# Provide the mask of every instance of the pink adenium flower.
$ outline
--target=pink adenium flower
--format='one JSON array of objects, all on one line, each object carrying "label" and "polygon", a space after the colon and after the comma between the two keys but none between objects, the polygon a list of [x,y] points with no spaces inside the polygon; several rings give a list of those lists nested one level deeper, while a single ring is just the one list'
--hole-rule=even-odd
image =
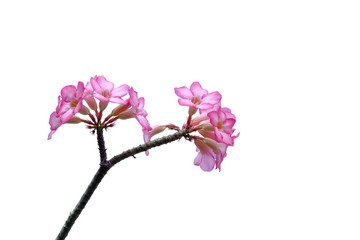
[{"label": "pink adenium flower", "polygon": [[85,106],[84,107],[82,103],[84,90],[85,90],[84,85],[83,83],[79,81],[77,87],[76,87],[72,85],[65,86],[61,91],[61,96],[60,105],[57,111],[57,113],[60,117],[61,123],[65,123],[71,119],[75,114],[79,112],[83,114],[87,114],[89,113],[89,109]]},{"label": "pink adenium flower", "polygon": [[235,130],[233,127],[236,121],[236,119],[232,117],[233,115],[228,114],[227,110],[223,110],[220,108],[216,111],[209,112],[208,115],[210,122],[214,128],[214,133],[215,139],[217,142],[221,142],[227,144],[225,145],[233,146],[234,144],[234,139],[232,135]]},{"label": "pink adenium flower", "polygon": [[106,103],[110,102],[124,104],[127,102],[121,98],[126,95],[128,93],[129,87],[128,85],[124,84],[116,88],[114,88],[114,84],[106,79],[105,77],[101,76],[95,76],[90,79],[91,88],[89,88],[89,91],[93,90],[93,93],[94,97],[101,101]]},{"label": "pink adenium flower", "polygon": [[150,124],[146,118],[146,116],[149,114],[145,111],[144,107],[145,101],[143,97],[138,98],[137,92],[131,87],[128,91],[129,93],[130,98],[129,102],[131,107],[125,111],[124,111],[118,115],[118,118],[123,119],[136,118],[136,119],[140,124],[141,125],[143,130],[147,130],[147,131],[151,130]]},{"label": "pink adenium flower", "polygon": [[[209,131],[213,131],[213,127],[210,122],[207,113],[203,113],[199,115],[191,119],[191,120],[189,124],[189,129],[191,132],[195,131],[204,130]],[[188,123],[187,123],[183,125],[183,128],[186,128]]]},{"label": "pink adenium flower", "polygon": [[204,110],[212,108],[215,105],[219,103],[222,97],[220,93],[216,91],[217,92],[208,93],[208,91],[202,88],[199,82],[193,82],[190,87],[190,89],[184,86],[179,88],[175,88],[175,92],[178,97],[179,95],[178,103],[182,106],[188,106],[192,109],[196,109],[196,110],[191,110],[191,115],[195,113],[197,109],[199,109],[201,114],[203,109]]},{"label": "pink adenium flower", "polygon": [[48,136],[48,140],[50,140],[55,132],[61,125],[69,122],[74,123],[79,123],[81,119],[74,116],[79,112],[83,114],[89,114],[89,109],[82,104],[84,89],[84,84],[79,81],[77,87],[72,85],[68,85],[62,88],[60,97],[58,95],[58,104],[55,111],[50,115],[49,123],[50,125],[50,132]]},{"label": "pink adenium flower", "polygon": [[58,98],[58,103],[57,107],[55,111],[51,113],[49,120],[50,128],[51,131],[50,132],[47,139],[50,140],[55,132],[62,124],[60,119],[60,115],[57,113],[60,106],[60,95]]},{"label": "pink adenium flower", "polygon": [[153,129],[149,130],[143,130],[144,134],[143,133],[143,138],[145,143],[150,141],[152,137],[164,131],[167,127],[167,125],[158,125],[151,127]]},{"label": "pink adenium flower", "polygon": [[223,160],[226,155],[226,150],[227,146],[224,144],[219,143],[211,139],[207,138],[198,137],[194,137],[194,142],[197,148],[198,153],[195,159],[194,160],[194,164],[198,166],[200,166],[201,169],[205,171],[211,171],[215,168],[221,170],[221,164]]},{"label": "pink adenium flower", "polygon": [[[151,127],[151,130],[145,129],[143,127],[143,138],[145,143],[149,142],[153,136],[162,132],[167,128],[167,125],[158,125]],[[146,150],[145,152],[148,157],[149,154],[149,150]]]},{"label": "pink adenium flower", "polygon": [[50,130],[51,130],[49,134],[48,133],[48,138],[46,139],[50,140],[52,137],[52,136],[55,132],[62,124],[60,120],[60,116],[54,111],[50,116],[49,122],[50,126]]}]

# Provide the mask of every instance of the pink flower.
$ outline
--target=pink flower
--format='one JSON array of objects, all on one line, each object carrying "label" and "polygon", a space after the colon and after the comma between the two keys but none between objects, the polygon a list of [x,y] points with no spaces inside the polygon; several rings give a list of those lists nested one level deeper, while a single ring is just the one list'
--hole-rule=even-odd
[{"label": "pink flower", "polygon": [[[158,125],[151,127],[151,130],[145,129],[143,129],[143,138],[145,143],[149,142],[153,136],[162,132],[167,128],[167,125]],[[148,157],[149,154],[149,150],[146,150],[145,152]]]},{"label": "pink flower", "polygon": [[215,155],[211,148],[210,148],[201,142],[200,141],[197,145],[198,147],[197,149],[198,153],[195,159],[194,160],[194,165],[199,166],[200,166],[201,169],[208,172],[213,170],[215,165]]},{"label": "pink flower", "polygon": [[50,125],[50,132],[48,136],[48,140],[50,140],[55,132],[62,124],[67,123],[79,123],[82,119],[75,117],[76,113],[80,112],[84,114],[89,114],[89,109],[82,104],[84,89],[84,84],[79,81],[77,87],[72,85],[68,85],[62,88],[60,97],[58,95],[58,104],[55,111],[50,115],[49,123]]},{"label": "pink flower", "polygon": [[140,124],[141,125],[143,130],[151,130],[150,124],[146,118],[147,114],[148,115],[144,108],[145,101],[143,97],[138,98],[137,92],[131,87],[128,91],[129,93],[130,99],[129,101],[131,108],[130,108],[123,112],[118,115],[118,118],[123,119],[136,118],[136,119]]},{"label": "pink flower", "polygon": [[144,134],[143,133],[143,138],[145,143],[150,141],[152,137],[164,131],[167,127],[167,125],[157,125],[152,127],[151,126],[151,130],[143,130]]},{"label": "pink flower", "polygon": [[175,88],[175,91],[176,95],[180,97],[178,101],[181,106],[188,106],[195,109],[200,109],[200,113],[202,113],[202,110],[213,108],[213,106],[219,103],[222,97],[220,93],[216,91],[217,92],[208,93],[208,91],[202,88],[199,82],[193,82],[190,87],[190,89],[184,86],[179,88]]},{"label": "pink flower", "polygon": [[[114,88],[114,84],[111,82],[105,79],[105,77],[101,76],[96,76],[90,79],[90,83],[92,88],[94,97],[103,102],[111,102],[115,103],[126,104],[126,101],[121,98],[126,95],[128,93],[129,87],[128,85],[124,84],[118,87],[119,88]],[[91,90],[89,87],[89,91]]]},{"label": "pink flower", "polygon": [[205,171],[211,171],[215,168],[221,170],[221,164],[223,160],[226,155],[226,151],[227,147],[225,144],[219,143],[209,138],[195,137],[194,142],[197,148],[198,154],[194,160],[194,164],[198,166],[200,166],[201,169]]},{"label": "pink flower", "polygon": [[215,139],[217,142],[221,142],[227,144],[225,145],[233,146],[234,144],[234,138],[232,135],[235,130],[233,127],[236,121],[233,114],[229,113],[228,110],[230,109],[226,109],[222,110],[220,107],[217,111],[213,111],[207,114],[210,120],[210,122],[214,128],[214,133]]},{"label": "pink flower", "polygon": [[84,115],[85,114],[89,113],[89,111],[82,103],[84,90],[84,85],[83,83],[79,81],[77,87],[76,87],[72,85],[65,86],[61,91],[61,98],[60,105],[56,112],[59,116],[61,121],[61,123],[65,123],[71,119],[75,114],[81,111]]},{"label": "pink flower", "polygon": [[[210,122],[209,119],[208,115],[205,113],[203,113],[191,119],[190,125],[190,129],[191,133],[193,131],[205,130],[208,131],[213,131],[213,127]],[[186,126],[186,124],[184,124],[183,128],[187,127]]]},{"label": "pink flower", "polygon": [[55,132],[62,124],[60,119],[60,115],[57,112],[59,108],[60,104],[60,95],[58,98],[58,105],[56,109],[50,116],[49,122],[50,126],[50,130],[51,130],[49,134],[48,135],[48,140],[50,140]]}]

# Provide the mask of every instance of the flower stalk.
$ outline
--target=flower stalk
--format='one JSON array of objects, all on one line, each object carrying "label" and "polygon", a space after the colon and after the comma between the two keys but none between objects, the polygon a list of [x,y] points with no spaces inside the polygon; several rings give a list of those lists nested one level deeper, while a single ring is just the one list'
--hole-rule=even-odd
[{"label": "flower stalk", "polygon": [[106,150],[105,143],[103,135],[103,128],[98,126],[96,129],[97,136],[97,140],[99,148],[100,158],[100,164],[102,165],[106,164],[107,159],[107,155]]},{"label": "flower stalk", "polygon": [[75,222],[83,210],[93,194],[97,187],[100,183],[110,168],[108,166],[100,165],[100,166],[93,178],[74,209],[70,214],[64,224],[56,239],[57,240],[64,240],[67,236]]},{"label": "flower stalk", "polygon": [[181,130],[174,133],[170,135],[155,139],[143,144],[125,151],[113,157],[109,160],[106,159],[106,151],[102,128],[97,128],[97,136],[99,147],[101,163],[99,168],[85,191],[79,201],[76,205],[74,209],[70,214],[64,224],[56,239],[57,240],[64,240],[67,236],[75,222],[83,210],[95,191],[98,186],[107,173],[114,165],[127,158],[132,157],[139,153],[144,152],[152,148],[160,146],[180,139],[187,136],[188,132],[185,130]]}]

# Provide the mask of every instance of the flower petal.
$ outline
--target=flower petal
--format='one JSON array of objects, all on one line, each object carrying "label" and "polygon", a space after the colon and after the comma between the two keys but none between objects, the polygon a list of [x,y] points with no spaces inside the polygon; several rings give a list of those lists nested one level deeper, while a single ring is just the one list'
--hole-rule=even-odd
[{"label": "flower petal", "polygon": [[208,94],[208,91],[202,88],[199,82],[193,82],[190,87],[190,91],[192,92],[193,96],[197,96],[201,97]]},{"label": "flower petal", "polygon": [[191,100],[193,96],[193,93],[186,87],[185,86],[178,88],[174,88],[175,90],[175,94],[181,98],[185,99],[189,99]]},{"label": "flower petal", "polygon": [[205,102],[209,104],[213,104],[212,105],[216,104],[220,102],[222,98],[222,96],[219,92],[215,91],[217,92],[213,92],[206,95],[202,98],[202,102]]},{"label": "flower petal", "polygon": [[71,102],[73,98],[74,99],[76,98],[76,94],[77,90],[75,86],[71,85],[70,85],[63,87],[61,90],[61,97],[63,101],[70,102]]}]

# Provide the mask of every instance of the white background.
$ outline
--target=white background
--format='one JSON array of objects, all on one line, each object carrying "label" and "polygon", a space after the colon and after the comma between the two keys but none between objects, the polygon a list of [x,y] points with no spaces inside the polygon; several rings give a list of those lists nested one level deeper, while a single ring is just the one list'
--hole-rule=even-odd
[{"label": "white background", "polygon": [[[151,125],[170,123],[181,125],[185,121],[187,109],[178,105],[173,87],[189,86],[194,81],[199,81],[205,89],[223,94],[222,104],[232,109],[238,120],[235,127],[241,133],[222,164],[222,171],[204,172],[192,164],[196,155],[194,143],[182,141],[154,149],[148,157],[140,154],[117,165],[108,173],[66,239],[288,239],[360,239],[360,151],[359,74],[360,52],[360,9],[356,1],[186,1],[179,1],[15,1],[0,2],[0,49],[1,97],[0,239],[54,239],[96,171],[99,157],[96,140],[83,125],[64,125],[47,141],[49,115],[55,108],[60,90],[64,85],[86,82],[94,75],[103,75],[117,85],[128,83],[145,99]],[[104,134],[109,157],[142,143],[141,128],[134,119],[122,122]]]}]

